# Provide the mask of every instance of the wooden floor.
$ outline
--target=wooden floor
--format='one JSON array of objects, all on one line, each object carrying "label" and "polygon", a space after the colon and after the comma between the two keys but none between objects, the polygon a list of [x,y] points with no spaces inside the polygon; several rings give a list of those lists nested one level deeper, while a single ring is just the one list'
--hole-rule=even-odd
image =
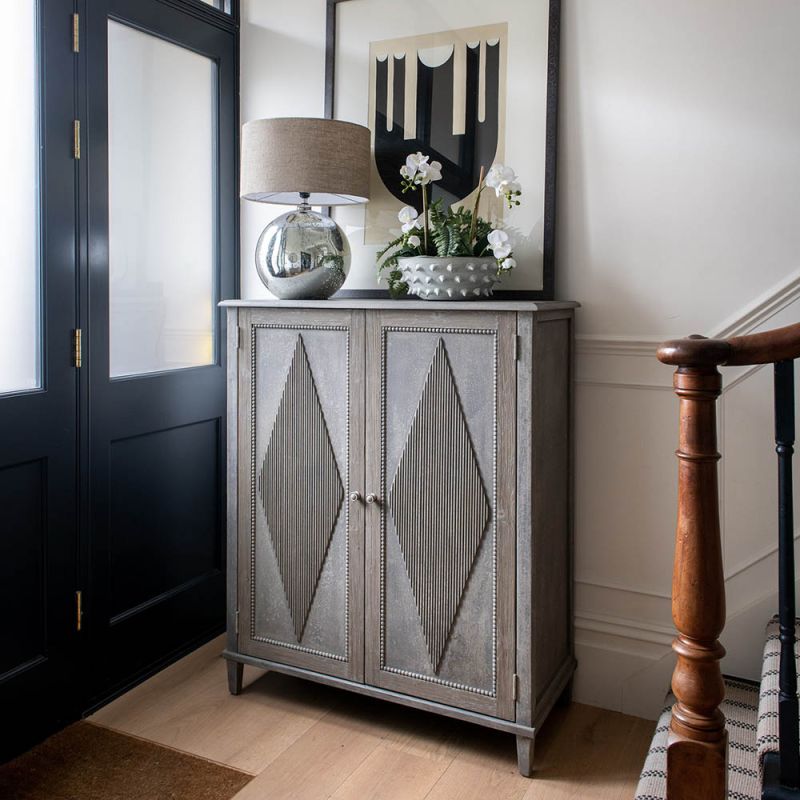
[{"label": "wooden floor", "polygon": [[514,736],[278,675],[245,668],[245,690],[239,698],[228,695],[221,639],[212,642],[94,714],[91,721],[246,771],[257,776],[234,800],[423,800],[564,800],[569,797],[631,800],[655,723],[579,704],[555,711],[537,739],[535,779],[525,779],[516,772]]}]

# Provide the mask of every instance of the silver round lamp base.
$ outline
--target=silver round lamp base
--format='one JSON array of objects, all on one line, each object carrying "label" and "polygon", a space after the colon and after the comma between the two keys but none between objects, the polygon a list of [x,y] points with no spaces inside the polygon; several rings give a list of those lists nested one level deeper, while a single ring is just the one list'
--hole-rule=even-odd
[{"label": "silver round lamp base", "polygon": [[322,216],[304,204],[274,220],[261,234],[256,249],[256,267],[260,278],[270,292],[280,299],[327,299],[337,292],[344,283],[350,267],[351,255],[349,244],[343,232],[332,218]]}]

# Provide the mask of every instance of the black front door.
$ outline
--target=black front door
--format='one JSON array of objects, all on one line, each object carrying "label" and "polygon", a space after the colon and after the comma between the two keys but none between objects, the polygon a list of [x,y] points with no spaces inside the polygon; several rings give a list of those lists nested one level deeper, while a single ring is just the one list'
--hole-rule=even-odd
[{"label": "black front door", "polygon": [[94,0],[88,3],[87,121],[88,179],[88,328],[90,333],[84,369],[90,399],[86,413],[90,478],[88,508],[90,602],[86,605],[95,701],[108,696],[224,625],[225,426],[225,341],[218,300],[234,296],[235,244],[235,38],[157,0]]},{"label": "black front door", "polygon": [[72,687],[77,620],[76,390],[73,337],[76,326],[76,242],[75,205],[76,163],[71,145],[75,119],[74,64],[69,34],[72,0],[17,0],[3,11],[7,40],[4,55],[14,67],[0,72],[7,121],[2,132],[5,195],[0,224],[3,253],[0,257],[0,294],[4,305],[0,327],[0,608],[4,609],[0,649],[0,759],[23,749],[37,737],[74,714],[77,703]]},{"label": "black front door", "polygon": [[218,300],[235,296],[236,244],[236,15],[200,0],[15,0],[4,5],[5,43],[0,84],[9,122],[0,131],[4,162],[0,214],[0,296],[5,301],[0,321],[0,601],[4,616],[0,637],[0,761],[11,756],[224,628],[225,342]]}]

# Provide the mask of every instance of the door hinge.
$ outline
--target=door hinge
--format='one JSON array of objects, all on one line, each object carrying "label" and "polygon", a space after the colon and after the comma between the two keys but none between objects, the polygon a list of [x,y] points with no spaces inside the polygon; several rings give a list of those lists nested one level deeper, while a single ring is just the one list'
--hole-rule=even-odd
[{"label": "door hinge", "polygon": [[514,361],[518,361],[520,356],[521,346],[521,338],[519,335],[515,335],[514,340]]},{"label": "door hinge", "polygon": [[513,700],[516,702],[519,698],[519,676],[515,672],[512,679],[512,690]]},{"label": "door hinge", "polygon": [[82,604],[82,591],[79,590],[75,592],[76,610],[76,631],[80,632],[82,629],[83,607]]},{"label": "door hinge", "polygon": [[75,368],[82,368],[82,329],[75,329],[73,332],[73,364]]},{"label": "door hinge", "polygon": [[80,120],[74,120],[73,127],[73,156],[75,160],[80,160],[81,156],[81,125]]},{"label": "door hinge", "polygon": [[238,609],[237,609],[235,613],[235,632],[237,636],[239,633],[239,625],[240,613]]},{"label": "door hinge", "polygon": [[80,21],[79,14],[72,14],[72,47],[73,53],[80,53]]},{"label": "door hinge", "polygon": [[236,348],[239,349],[242,347],[243,339],[243,332],[242,328],[237,326],[237,333]]}]

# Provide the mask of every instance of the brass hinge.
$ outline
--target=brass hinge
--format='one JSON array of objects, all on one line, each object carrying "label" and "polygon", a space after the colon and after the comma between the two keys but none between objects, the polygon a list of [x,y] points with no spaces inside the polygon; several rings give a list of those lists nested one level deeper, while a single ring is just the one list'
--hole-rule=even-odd
[{"label": "brass hinge", "polygon": [[73,53],[80,53],[80,33],[79,14],[72,14],[72,47]]},{"label": "brass hinge", "polygon": [[83,615],[82,598],[82,591],[79,590],[75,592],[76,608],[76,629],[79,633],[82,629],[82,619]]},{"label": "brass hinge", "polygon": [[74,120],[73,127],[73,158],[80,161],[81,155],[81,125],[80,120]]},{"label": "brass hinge", "polygon": [[512,680],[512,690],[513,700],[516,701],[519,699],[519,676],[515,673]]},{"label": "brass hinge", "polygon": [[75,368],[82,368],[82,329],[75,329],[73,332],[73,363]]},{"label": "brass hinge", "polygon": [[235,632],[238,636],[239,632],[239,625],[240,613],[238,609],[237,609],[235,613]]}]

